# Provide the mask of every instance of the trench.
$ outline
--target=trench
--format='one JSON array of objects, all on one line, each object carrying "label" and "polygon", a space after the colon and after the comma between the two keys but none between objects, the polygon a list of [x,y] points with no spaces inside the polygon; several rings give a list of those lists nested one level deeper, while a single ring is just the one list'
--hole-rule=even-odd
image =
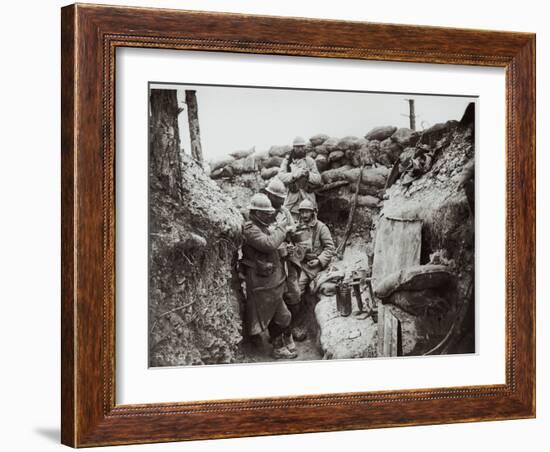
[{"label": "trench", "polygon": [[[250,197],[262,189],[277,172],[282,159],[276,146],[267,157],[263,153],[233,159],[209,173],[186,155],[176,155],[167,129],[165,139],[153,140],[152,148],[160,158],[154,159],[150,184],[150,244],[149,361],[151,366],[169,366],[266,362],[273,361],[267,334],[255,345],[248,342],[243,328],[244,296],[240,291],[235,263],[242,236],[241,228]],[[473,170],[467,170],[474,157],[472,125],[459,127],[454,120],[424,132],[415,145],[403,149],[389,138],[380,143],[377,139],[369,139],[354,151],[346,137],[337,145],[348,146],[350,153],[334,149],[335,138],[310,148],[311,158],[315,158],[327,191],[318,194],[319,220],[327,225],[337,246],[342,240],[351,208],[354,181],[359,180],[358,190],[361,200],[355,212],[351,233],[343,258],[331,262],[337,272],[359,268],[368,269],[374,255],[375,233],[382,215],[422,222],[421,253],[415,260],[382,273],[383,277],[409,267],[438,263],[451,269],[457,277],[457,285],[446,287],[447,295],[443,297],[428,291],[404,294],[398,301],[426,307],[432,302],[444,301],[441,312],[432,314],[427,310],[407,316],[397,308],[393,312],[399,323],[393,329],[397,334],[396,345],[404,354],[419,355],[433,348],[449,330],[450,323],[460,310],[469,321],[463,324],[456,343],[437,350],[442,353],[471,353],[475,346],[473,296],[474,263]],[[377,356],[379,342],[376,330],[383,322],[349,316],[344,318],[338,315],[334,295],[324,293],[322,297],[308,298],[306,318],[309,339],[296,343],[300,360],[360,358]],[[181,174],[177,178],[165,170],[176,157],[181,159]],[[389,238],[384,249],[406,253],[406,243],[395,244]],[[418,173],[408,169],[413,157],[431,155],[430,160],[420,160]],[[358,154],[372,160],[363,172],[355,158]],[[385,190],[394,168],[400,168],[394,185]],[[399,166],[391,164],[395,148],[399,148]],[[327,157],[337,155],[340,160],[328,164]],[[383,357],[398,354],[382,352]]]}]

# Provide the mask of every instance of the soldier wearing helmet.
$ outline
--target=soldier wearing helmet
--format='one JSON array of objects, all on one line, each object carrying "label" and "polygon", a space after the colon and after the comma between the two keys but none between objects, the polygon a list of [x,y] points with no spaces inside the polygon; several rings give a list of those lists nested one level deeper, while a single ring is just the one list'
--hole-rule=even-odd
[{"label": "soldier wearing helmet", "polygon": [[317,219],[317,208],[308,200],[303,200],[299,206],[299,217],[300,241],[306,249],[306,253],[302,262],[302,271],[298,283],[300,291],[300,295],[303,296],[310,281],[322,270],[328,266],[334,254],[335,249],[334,242],[328,227],[322,222]]},{"label": "soldier wearing helmet", "polygon": [[[286,289],[284,295],[284,300],[288,308],[294,317],[300,301],[300,291],[298,283],[300,268],[291,256],[294,250],[294,246],[291,242],[284,241],[279,248],[280,255],[284,260],[286,271]],[[275,223],[294,226],[295,222],[289,210],[283,205],[287,194],[286,188],[279,178],[273,177],[264,190],[276,211]],[[294,328],[294,322],[291,322],[291,334],[285,336],[287,348],[291,351],[297,350],[293,339],[300,340],[305,339],[305,336]]]},{"label": "soldier wearing helmet", "polygon": [[281,181],[288,187],[289,191],[284,204],[295,218],[298,218],[298,206],[302,200],[307,199],[316,207],[316,197],[313,191],[316,187],[322,186],[322,180],[314,160],[310,157],[306,155],[306,141],[301,137],[296,137],[293,142],[293,148],[287,158],[282,162],[278,176]]},{"label": "soldier wearing helmet", "polygon": [[286,188],[280,179],[276,177],[273,177],[264,190],[272,205],[275,210],[275,223],[288,223],[289,225],[293,225],[294,221],[288,209],[284,205],[287,194]]},{"label": "soldier wearing helmet", "polygon": [[283,300],[286,277],[282,261],[278,249],[292,228],[285,223],[274,223],[275,210],[266,194],[258,193],[251,198],[249,209],[249,221],[245,222],[243,229],[242,263],[245,275],[246,291],[246,327],[250,336],[255,336],[267,329],[272,340],[273,349],[272,356],[276,359],[289,359],[296,358],[297,354],[287,348],[285,339],[289,334],[291,315]]}]

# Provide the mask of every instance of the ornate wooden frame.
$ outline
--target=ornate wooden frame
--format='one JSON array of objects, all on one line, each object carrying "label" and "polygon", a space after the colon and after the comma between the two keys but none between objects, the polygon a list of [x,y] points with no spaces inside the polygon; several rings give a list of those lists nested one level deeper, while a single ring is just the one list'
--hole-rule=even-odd
[{"label": "ornate wooden frame", "polygon": [[[75,447],[385,427],[535,417],[535,34],[229,14],[85,5],[76,4],[62,8],[62,413],[62,443]],[[506,149],[506,383],[501,385],[336,394],[308,396],[120,406],[115,404],[115,253],[115,185],[114,162],[115,155],[114,114],[115,51],[117,47],[141,47],[307,56],[504,67],[506,71],[507,138]]]}]

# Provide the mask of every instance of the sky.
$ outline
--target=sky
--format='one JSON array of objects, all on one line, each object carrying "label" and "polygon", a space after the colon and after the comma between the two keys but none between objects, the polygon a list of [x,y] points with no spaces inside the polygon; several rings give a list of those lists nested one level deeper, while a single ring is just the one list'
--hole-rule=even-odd
[{"label": "sky", "polygon": [[420,130],[451,119],[459,120],[469,102],[475,101],[475,97],[466,97],[359,92],[243,87],[187,85],[163,85],[157,87],[177,89],[180,106],[185,108],[179,117],[181,145],[187,153],[190,149],[187,112],[185,105],[185,89],[196,90],[201,138],[203,154],[206,161],[218,160],[237,150],[245,150],[254,147],[259,151],[266,150],[273,145],[291,144],[294,137],[301,136],[307,139],[316,134],[321,133],[336,137],[351,135],[361,137],[374,127],[388,125],[400,127],[409,127],[409,105],[406,99],[415,99],[416,129]]}]

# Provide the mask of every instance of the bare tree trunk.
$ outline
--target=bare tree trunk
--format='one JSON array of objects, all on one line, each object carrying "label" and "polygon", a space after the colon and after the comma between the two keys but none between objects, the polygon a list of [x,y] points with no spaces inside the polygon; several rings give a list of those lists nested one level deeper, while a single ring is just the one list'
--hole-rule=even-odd
[{"label": "bare tree trunk", "polygon": [[198,115],[198,107],[196,95],[196,91],[192,90],[186,90],[186,102],[188,110],[188,117],[191,148],[191,156],[197,161],[202,164],[203,158],[200,136],[200,131]]},{"label": "bare tree trunk", "polygon": [[177,90],[152,89],[150,95],[151,114],[150,123],[151,127],[150,140],[150,188],[165,190],[179,198],[181,194],[182,174],[182,165],[180,153],[180,142],[178,122],[178,111]]}]

